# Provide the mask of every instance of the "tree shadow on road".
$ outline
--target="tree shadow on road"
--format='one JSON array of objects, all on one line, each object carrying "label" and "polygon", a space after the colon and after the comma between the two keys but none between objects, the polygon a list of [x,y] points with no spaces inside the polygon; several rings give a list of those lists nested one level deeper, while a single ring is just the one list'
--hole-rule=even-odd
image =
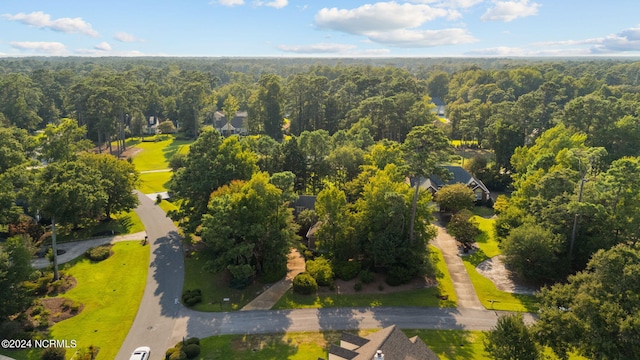
[{"label": "tree shadow on road", "polygon": [[182,239],[177,232],[171,231],[165,236],[157,238],[152,245],[157,247],[154,250],[155,259],[151,262],[149,266],[157,285],[154,295],[160,297],[161,315],[174,318],[178,317],[181,306],[180,300],[184,276],[184,263],[182,247],[181,243]]}]

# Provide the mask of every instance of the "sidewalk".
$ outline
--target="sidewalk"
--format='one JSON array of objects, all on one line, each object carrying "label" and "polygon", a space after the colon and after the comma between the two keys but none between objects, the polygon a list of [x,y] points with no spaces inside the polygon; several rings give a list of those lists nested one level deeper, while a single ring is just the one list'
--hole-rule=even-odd
[{"label": "sidewalk", "polygon": [[[66,252],[58,256],[58,264],[62,264],[70,261],[84,254],[90,248],[110,243],[113,243],[122,241],[143,240],[147,232],[143,231],[138,233],[98,238],[94,239],[62,243],[57,245],[57,248]],[[31,260],[31,263],[34,268],[40,269],[45,268],[51,265],[51,262],[45,257]]]},{"label": "sidewalk", "polygon": [[288,270],[286,277],[268,288],[248,304],[243,307],[240,311],[259,310],[270,310],[277,302],[292,286],[293,278],[300,273],[305,271],[305,264],[304,259],[296,249],[292,249],[288,256],[288,262],[287,266]]},{"label": "sidewalk", "polygon": [[456,240],[441,226],[433,224],[438,228],[438,234],[434,244],[437,247],[442,250],[444,259],[453,282],[457,298],[457,308],[480,309],[486,309],[481,303],[478,298],[460,255]]}]

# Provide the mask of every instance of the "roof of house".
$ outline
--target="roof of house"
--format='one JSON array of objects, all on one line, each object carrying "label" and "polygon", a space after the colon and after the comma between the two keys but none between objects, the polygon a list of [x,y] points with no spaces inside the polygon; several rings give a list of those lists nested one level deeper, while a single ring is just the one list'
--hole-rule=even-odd
[{"label": "roof of house", "polygon": [[442,99],[441,99],[437,97],[434,97],[431,99],[433,104],[437,106],[445,106],[445,104]]},{"label": "roof of house", "polygon": [[302,207],[304,209],[314,210],[315,208],[316,196],[310,195],[299,195],[298,198],[290,205],[294,208]]},{"label": "roof of house", "polygon": [[[232,129],[246,128],[245,122],[247,118],[248,114],[246,111],[238,111],[230,123]],[[225,114],[217,110],[214,114],[214,128],[218,129],[229,130],[229,128],[225,128],[227,122]]]},{"label": "roof of house", "polygon": [[[394,324],[364,338],[360,338],[363,345],[352,350],[346,349],[333,345],[328,353],[347,359],[354,360],[372,360],[377,351],[381,350],[387,360],[433,360],[439,358],[424,342],[417,337],[409,338],[399,329]],[[350,344],[355,340],[351,338]],[[354,353],[358,354],[350,358]]]},{"label": "roof of house", "polygon": [[427,179],[422,179],[419,186],[426,189],[431,188],[436,191],[442,186],[461,183],[471,186],[475,188],[478,187],[487,193],[490,193],[487,187],[478,179],[477,179],[460,166],[444,166],[450,173],[450,177],[448,181],[443,181],[440,177],[433,175]]}]

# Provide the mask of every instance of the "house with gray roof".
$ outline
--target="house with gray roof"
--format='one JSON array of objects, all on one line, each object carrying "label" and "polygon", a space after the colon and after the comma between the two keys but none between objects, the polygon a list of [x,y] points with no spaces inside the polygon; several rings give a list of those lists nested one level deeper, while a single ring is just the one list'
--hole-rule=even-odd
[{"label": "house with gray roof", "polygon": [[439,177],[434,175],[426,179],[422,178],[420,180],[420,188],[430,191],[434,196],[440,188],[446,185],[450,185],[460,183],[467,185],[471,189],[472,189],[476,197],[476,201],[480,201],[485,202],[489,200],[490,196],[490,192],[486,186],[480,180],[476,178],[460,166],[444,166],[445,169],[449,171],[450,176],[448,181],[444,181]]},{"label": "house with gray roof", "polygon": [[214,118],[214,128],[221,134],[225,136],[236,134],[241,135],[248,135],[248,130],[247,121],[248,115],[247,111],[238,111],[232,120],[228,122],[224,113],[220,111],[216,111],[213,116]]},{"label": "house with gray roof", "polygon": [[362,337],[347,333],[342,334],[339,345],[332,345],[329,351],[328,360],[434,360],[439,358],[421,339],[416,336],[409,338],[399,329],[395,325],[391,325],[366,337]]}]

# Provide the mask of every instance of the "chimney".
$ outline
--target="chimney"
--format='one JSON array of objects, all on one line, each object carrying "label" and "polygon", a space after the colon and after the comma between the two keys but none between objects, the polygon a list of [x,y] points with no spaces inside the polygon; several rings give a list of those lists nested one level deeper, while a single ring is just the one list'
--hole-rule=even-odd
[{"label": "chimney", "polygon": [[384,355],[381,350],[377,350],[376,354],[374,356],[373,360],[384,360]]}]

